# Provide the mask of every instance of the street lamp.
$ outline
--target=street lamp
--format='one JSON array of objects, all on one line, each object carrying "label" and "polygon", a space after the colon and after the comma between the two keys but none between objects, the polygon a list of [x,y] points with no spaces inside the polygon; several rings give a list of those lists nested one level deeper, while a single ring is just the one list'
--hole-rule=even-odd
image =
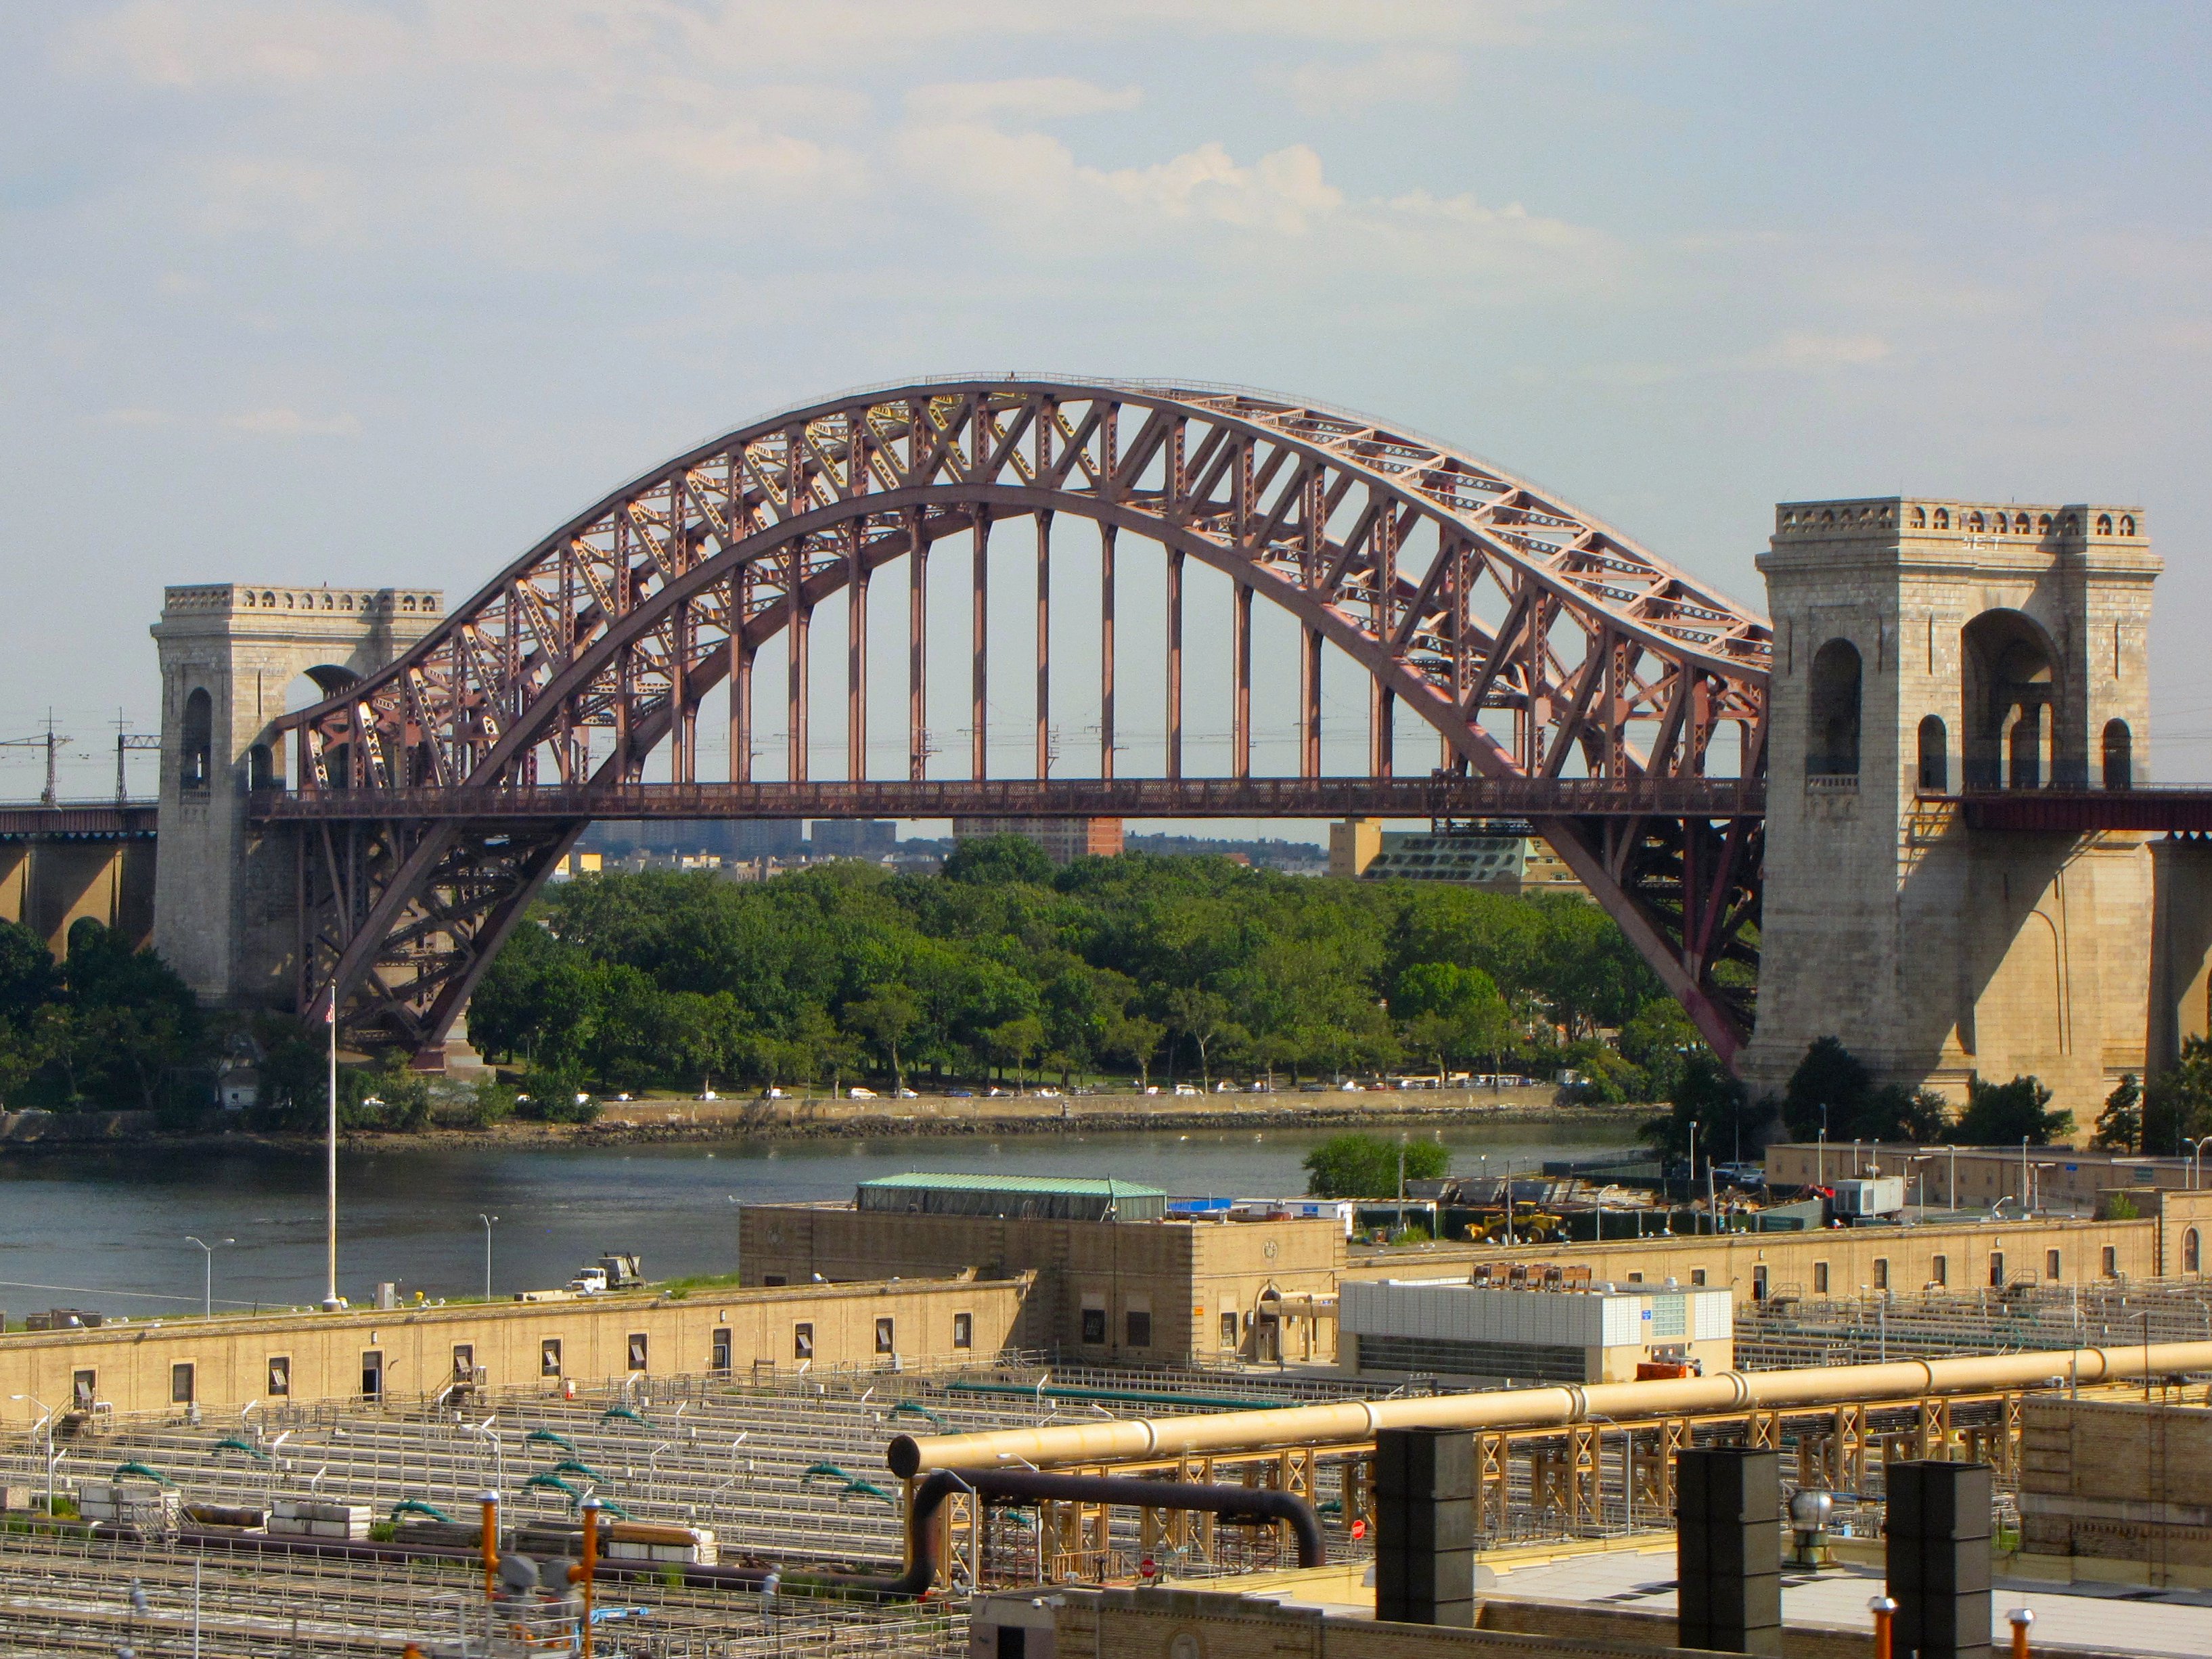
[{"label": "street lamp", "polygon": [[2191,1190],[2196,1190],[2201,1186],[2201,1159],[2203,1149],[2205,1145],[2212,1142],[2212,1134],[2197,1139],[2192,1143],[2191,1159]]},{"label": "street lamp", "polygon": [[[215,1247],[192,1236],[187,1236],[186,1241],[200,1248],[205,1255],[205,1273],[204,1295],[204,1317],[212,1318],[212,1256]],[[223,1238],[217,1243],[223,1246],[235,1245],[235,1238]]]},{"label": "street lamp", "polygon": [[492,1227],[500,1218],[496,1216],[480,1212],[478,1218],[484,1228],[485,1248],[484,1261],[484,1298],[488,1303],[492,1297]]},{"label": "street lamp", "polygon": [[45,1431],[46,1441],[46,1512],[50,1520],[54,1514],[56,1458],[52,1425],[57,1412],[34,1395],[27,1394],[15,1394],[9,1396],[10,1401],[27,1401],[39,1407],[45,1414],[40,1425]]}]

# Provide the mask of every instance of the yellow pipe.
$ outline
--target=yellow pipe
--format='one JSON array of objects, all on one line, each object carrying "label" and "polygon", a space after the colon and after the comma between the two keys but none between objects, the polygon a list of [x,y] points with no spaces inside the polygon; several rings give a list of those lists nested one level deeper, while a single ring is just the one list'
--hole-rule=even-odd
[{"label": "yellow pipe", "polygon": [[2057,1351],[1754,1372],[1729,1371],[1702,1377],[1502,1390],[1145,1419],[951,1436],[897,1437],[888,1449],[890,1468],[904,1479],[933,1469],[1025,1462],[1041,1468],[1077,1464],[1105,1464],[1200,1453],[1224,1454],[1370,1439],[1379,1428],[1417,1427],[1479,1430],[1540,1427],[1597,1418],[1620,1420],[1899,1401],[1966,1392],[2100,1383],[2123,1377],[2212,1370],[2212,1341]]}]

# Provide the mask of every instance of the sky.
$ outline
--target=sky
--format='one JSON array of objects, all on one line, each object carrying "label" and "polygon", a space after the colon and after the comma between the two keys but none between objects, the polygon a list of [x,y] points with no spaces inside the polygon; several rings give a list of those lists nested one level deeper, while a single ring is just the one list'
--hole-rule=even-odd
[{"label": "sky", "polygon": [[[574,511],[682,448],[778,406],[853,385],[974,368],[1232,381],[1358,409],[1447,439],[1554,490],[1753,605],[1774,501],[1886,493],[2140,504],[2166,565],[2153,643],[2154,775],[2212,778],[2206,374],[2212,368],[2207,9],[2189,4],[1541,3],[1540,0],[424,0],[380,4],[320,0],[0,0],[0,738],[31,736],[51,705],[70,738],[65,793],[112,788],[114,721],[155,724],[155,621],[164,584],[229,580],[440,586],[456,601]],[[36,750],[0,747],[0,798],[36,793]],[[1193,690],[1194,730],[1225,723],[1211,682]]]}]

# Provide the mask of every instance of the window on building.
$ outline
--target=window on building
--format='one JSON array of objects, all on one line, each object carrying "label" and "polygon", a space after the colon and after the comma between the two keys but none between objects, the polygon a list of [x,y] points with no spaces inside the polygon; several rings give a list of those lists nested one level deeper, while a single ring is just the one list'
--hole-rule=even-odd
[{"label": "window on building", "polygon": [[210,787],[212,763],[212,699],[206,689],[195,689],[186,698],[183,712],[181,738],[179,756],[180,788],[201,791]]},{"label": "window on building", "polygon": [[1152,1346],[1152,1314],[1147,1310],[1132,1309],[1125,1312],[1125,1339],[1127,1346],[1140,1348]]},{"label": "window on building", "polygon": [[[1830,1263],[1823,1261],[1814,1263],[1813,1289],[1815,1295],[1826,1295],[1830,1287]],[[1763,1277],[1764,1269],[1759,1271]]]},{"label": "window on building", "polygon": [[286,1397],[291,1393],[290,1361],[289,1356],[272,1356],[267,1361],[266,1392],[273,1397]]},{"label": "window on building", "polygon": [[648,1335],[644,1333],[634,1333],[628,1335],[626,1341],[626,1369],[632,1373],[638,1373],[648,1370]]},{"label": "window on building", "polygon": [[2047,1280],[2058,1282],[2063,1277],[2063,1262],[2062,1253],[2057,1248],[2045,1250],[2045,1276]]},{"label": "window on building", "polygon": [[763,1274],[762,1282],[764,1288],[781,1287],[787,1285],[787,1276],[782,1274]]},{"label": "window on building", "polygon": [[1707,1270],[1701,1267],[1691,1271],[1691,1284],[1694,1286],[1705,1286],[1707,1283]]},{"label": "window on building", "polygon": [[892,1317],[877,1317],[874,1325],[874,1349],[878,1355],[892,1355],[896,1353],[895,1325]]},{"label": "window on building", "polygon": [[[793,1327],[793,1357],[797,1360],[811,1360],[814,1353],[814,1328],[811,1322],[798,1322]],[[879,1344],[878,1352],[883,1351]]]},{"label": "window on building", "polygon": [[1948,791],[1948,731],[1944,720],[1930,714],[1918,723],[1918,789],[1922,793],[1942,794]]},{"label": "window on building", "polygon": [[2108,1278],[2118,1278],[2119,1274],[2116,1246],[2107,1245],[2103,1248],[2101,1265],[2103,1275]]},{"label": "window on building", "polygon": [[1225,1310],[1219,1315],[1219,1340],[1221,1347],[1232,1349],[1237,1346],[1239,1340],[1239,1323],[1237,1313],[1234,1310]]},{"label": "window on building", "polygon": [[1930,1282],[1936,1286],[1948,1285],[1948,1257],[1943,1255],[1935,1255],[1931,1260]]},{"label": "window on building", "polygon": [[2183,1272],[2190,1273],[2201,1273],[2201,1248],[2199,1231],[2192,1226],[2185,1232],[2183,1243]]},{"label": "window on building", "polygon": [[2132,743],[2130,729],[2125,720],[2114,719],[2106,723],[2102,736],[2102,768],[2103,787],[2109,790],[2124,790],[2132,785]]},{"label": "window on building", "polygon": [[1989,1283],[1993,1287],[2002,1288],[2006,1283],[2005,1270],[2006,1265],[2004,1254],[2001,1251],[1992,1251],[1989,1259]]},{"label": "window on building", "polygon": [[177,1363],[171,1366],[171,1399],[173,1404],[189,1405],[194,1401],[194,1365],[191,1363]]},{"label": "window on building", "polygon": [[1812,667],[1806,765],[1808,776],[1856,776],[1859,769],[1862,659],[1858,649],[1850,641],[1836,637],[1823,644],[1815,654]]},{"label": "window on building", "polygon": [[1875,1290],[1887,1291],[1890,1286],[1890,1264],[1887,1258],[1875,1258],[1873,1262],[1873,1283]]},{"label": "window on building", "polygon": [[544,1339],[541,1344],[541,1377],[557,1378],[562,1375],[562,1341],[558,1339]]},{"label": "window on building", "polygon": [[1644,1282],[1644,1276],[1641,1271],[1628,1273],[1626,1282],[1632,1284],[1641,1284]]},{"label": "window on building", "polygon": [[[1758,1264],[1753,1267],[1753,1295],[1754,1301],[1764,1301],[1768,1294],[1768,1269],[1765,1264]],[[1693,1278],[1693,1282],[1700,1284],[1704,1281]]]},{"label": "window on building", "polygon": [[385,1383],[384,1358],[379,1351],[366,1351],[361,1356],[361,1395],[364,1399],[377,1400],[382,1397]]},{"label": "window on building", "polygon": [[276,787],[276,781],[273,752],[269,745],[257,744],[250,748],[248,753],[248,774],[249,787],[256,791],[267,790]]},{"label": "window on building", "polygon": [[1103,1306],[1085,1306],[1081,1310],[1079,1340],[1085,1345],[1103,1345],[1107,1340],[1107,1311]]},{"label": "window on building", "polygon": [[969,1312],[955,1313],[952,1323],[952,1345],[955,1349],[970,1349],[973,1345],[973,1316]]},{"label": "window on building", "polygon": [[710,1369],[718,1373],[726,1373],[732,1369],[732,1344],[731,1330],[725,1327],[718,1327],[712,1332],[710,1351]]},{"label": "window on building", "polygon": [[454,1345],[452,1351],[453,1375],[455,1380],[466,1381],[472,1379],[474,1371],[473,1346],[468,1344]]},{"label": "window on building", "polygon": [[97,1375],[94,1370],[80,1370],[74,1372],[72,1377],[72,1395],[74,1409],[88,1413],[94,1407],[97,1397]]}]

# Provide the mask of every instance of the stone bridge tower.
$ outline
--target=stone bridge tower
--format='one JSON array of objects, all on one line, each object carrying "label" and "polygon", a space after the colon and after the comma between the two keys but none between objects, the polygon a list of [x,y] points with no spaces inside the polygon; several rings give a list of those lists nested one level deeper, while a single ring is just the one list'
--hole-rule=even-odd
[{"label": "stone bridge tower", "polygon": [[285,711],[287,687],[304,673],[328,692],[386,665],[441,620],[442,593],[430,590],[266,587],[219,584],[167,588],[161,621],[150,630],[158,643],[163,695],[159,848],[155,897],[155,946],[206,1004],[224,1006],[289,1006],[294,1000],[298,902],[293,848],[288,837],[257,834],[247,823],[247,796],[252,788],[283,787],[286,758],[269,728]]},{"label": "stone bridge tower", "polygon": [[2148,733],[2147,644],[2153,584],[2160,568],[2136,507],[1884,499],[1782,504],[1763,569],[1775,634],[1758,1028],[1741,1066],[1754,1091],[1779,1091],[1811,1041],[1836,1036],[1883,1081],[1935,1088],[1962,1103],[1968,1079],[2038,1075],[2087,1128],[2113,1079],[2144,1068],[2152,992],[2153,857],[2143,836],[1971,833],[1956,810],[1961,789],[2126,789],[2142,779]]}]

